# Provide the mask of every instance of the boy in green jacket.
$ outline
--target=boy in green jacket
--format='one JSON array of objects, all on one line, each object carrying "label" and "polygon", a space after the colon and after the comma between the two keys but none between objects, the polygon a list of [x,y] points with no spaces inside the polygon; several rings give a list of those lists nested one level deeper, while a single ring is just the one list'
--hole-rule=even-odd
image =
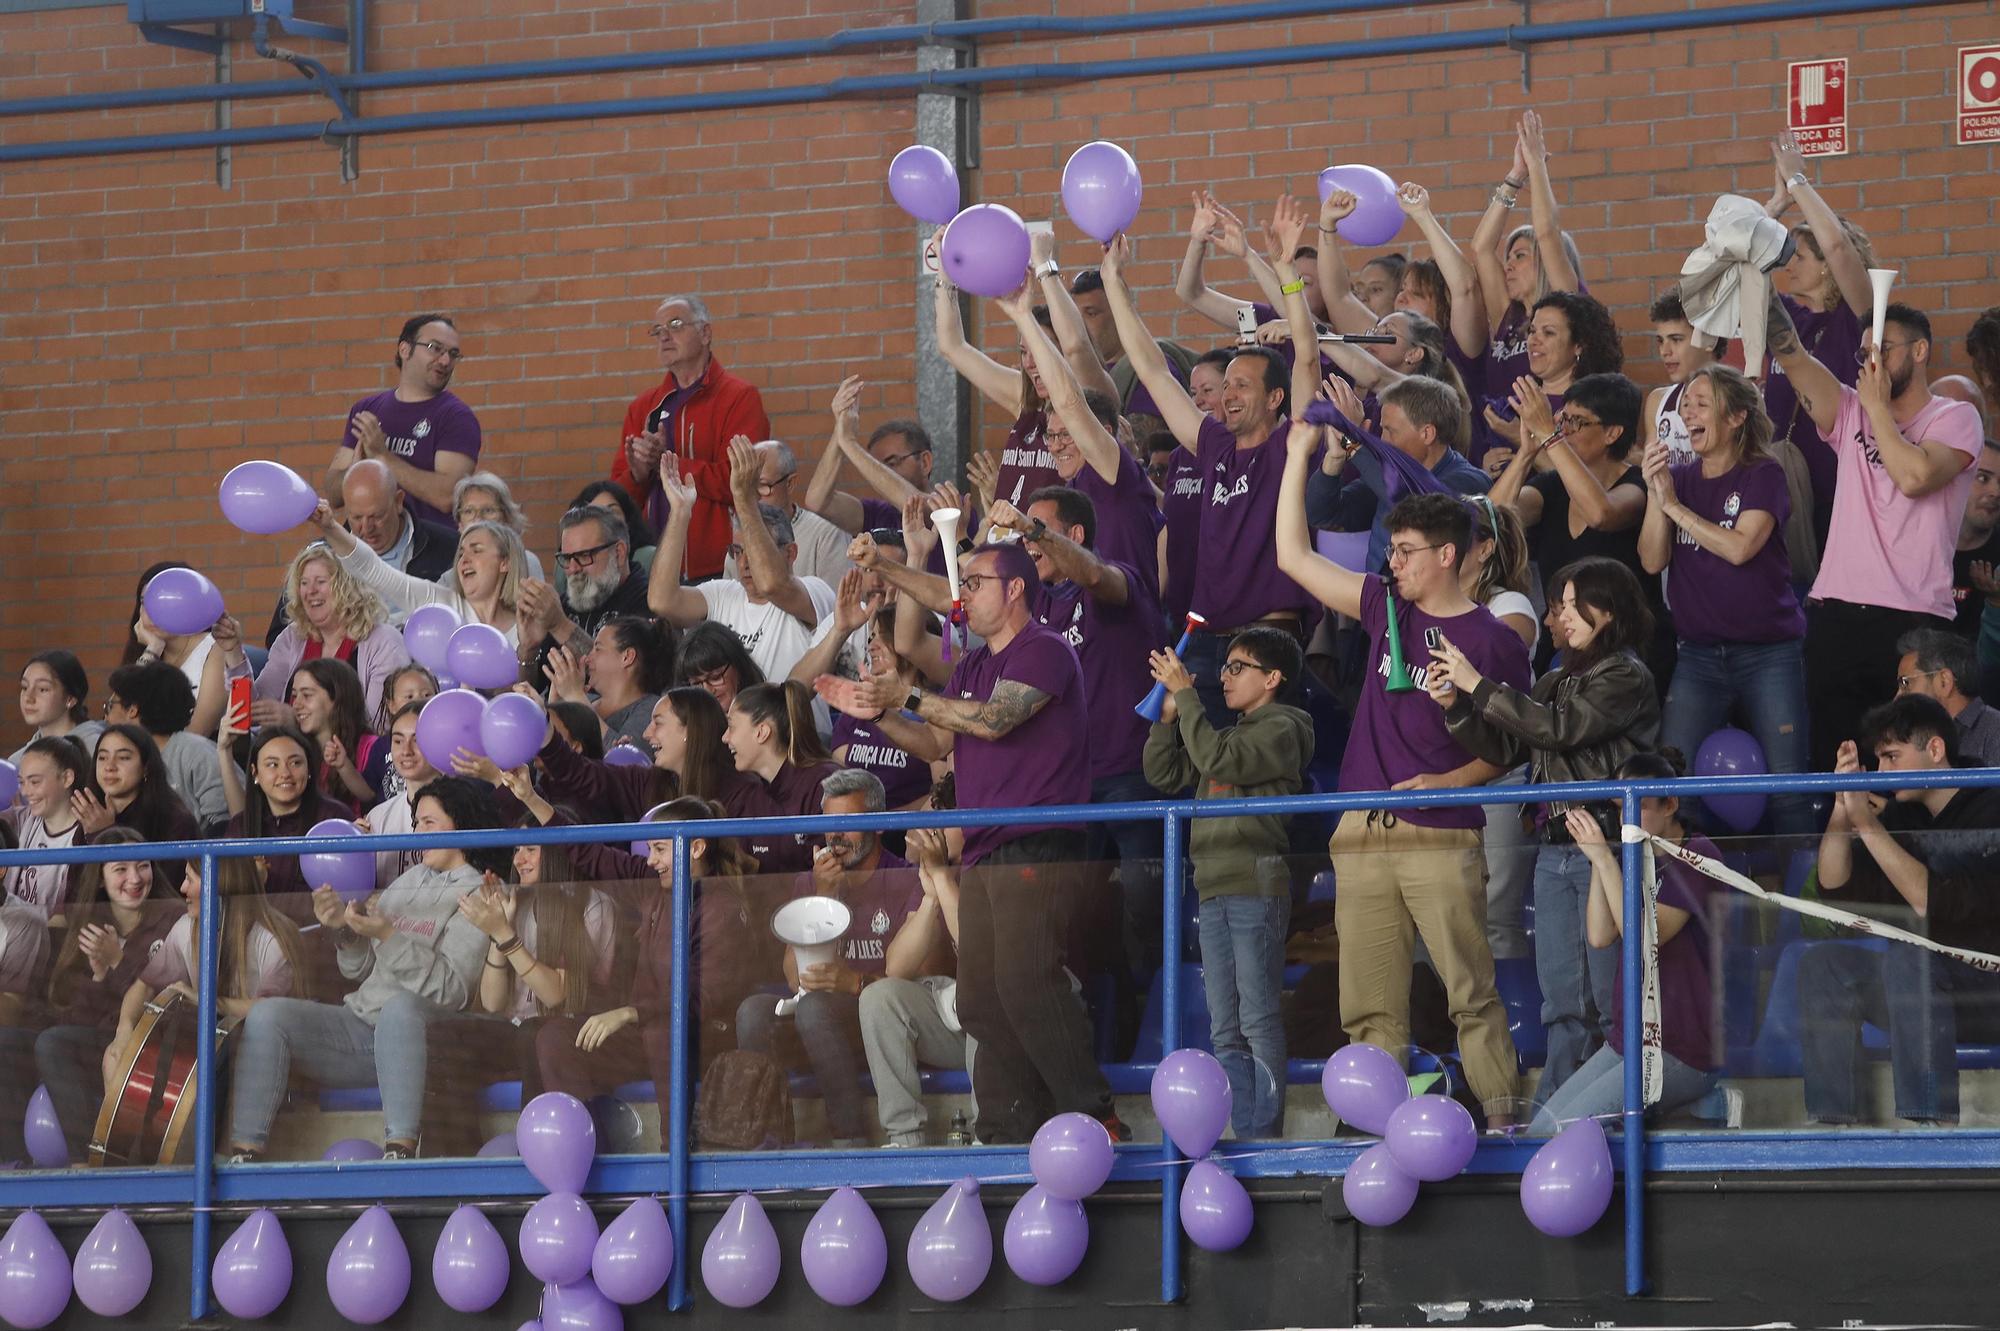
[{"label": "boy in green jacket", "polygon": [[[1200,905],[1199,937],[1213,1048],[1232,1085],[1232,1124],[1237,1140],[1282,1136],[1287,1064],[1281,1006],[1282,970],[1290,907],[1286,818],[1260,815],[1192,820],[1191,846]],[[1312,722],[1305,712],[1278,700],[1299,677],[1304,659],[1295,638],[1280,629],[1259,626],[1236,635],[1229,647],[1221,681],[1226,704],[1239,718],[1229,729],[1217,730],[1207,721],[1186,667],[1170,649],[1151,654],[1152,675],[1169,690],[1160,722],[1152,726],[1143,754],[1143,771],[1154,788],[1172,795],[1194,784],[1198,800],[1290,795],[1302,791],[1302,774],[1315,749]]]}]

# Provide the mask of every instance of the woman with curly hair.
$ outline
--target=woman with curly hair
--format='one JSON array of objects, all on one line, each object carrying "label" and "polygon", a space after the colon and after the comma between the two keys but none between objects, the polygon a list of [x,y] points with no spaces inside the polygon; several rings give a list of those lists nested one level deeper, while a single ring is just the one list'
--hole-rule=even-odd
[{"label": "woman with curly hair", "polygon": [[1495,477],[1522,447],[1520,409],[1513,399],[1524,377],[1538,383],[1551,408],[1557,408],[1573,382],[1594,375],[1621,372],[1624,358],[1619,334],[1611,313],[1595,298],[1577,292],[1559,291],[1546,294],[1535,302],[1526,321],[1526,375],[1507,380],[1489,379],[1489,395],[1483,414],[1483,426],[1474,445],[1474,459]]},{"label": "woman with curly hair", "polygon": [[[285,578],[286,626],[271,644],[267,661],[255,679],[252,721],[258,725],[290,723],[291,713],[286,701],[292,677],[304,662],[326,657],[350,664],[362,682],[367,715],[380,713],[385,683],[392,674],[410,660],[401,634],[388,623],[387,611],[380,599],[349,574],[326,544],[318,541],[306,545],[292,560]],[[249,677],[250,668],[236,620],[225,618],[217,638],[230,679]]]}]

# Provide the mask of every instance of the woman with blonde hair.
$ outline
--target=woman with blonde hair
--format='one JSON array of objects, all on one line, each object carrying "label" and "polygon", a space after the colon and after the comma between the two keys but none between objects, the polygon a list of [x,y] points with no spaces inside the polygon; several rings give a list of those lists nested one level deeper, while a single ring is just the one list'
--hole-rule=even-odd
[{"label": "woman with blonde hair", "polygon": [[[305,546],[292,560],[285,578],[285,627],[271,644],[265,665],[255,676],[252,722],[259,725],[290,722],[291,712],[286,701],[291,678],[304,662],[324,658],[340,659],[352,667],[362,682],[367,713],[372,716],[380,710],[384,684],[391,674],[410,660],[401,634],[389,624],[385,603],[349,573],[327,543],[316,541]],[[225,620],[217,635],[230,679],[249,677],[250,669],[235,620]]]},{"label": "woman with blonde hair", "polygon": [[331,508],[322,500],[311,519],[349,574],[392,606],[408,611],[438,603],[454,611],[465,623],[481,622],[500,630],[510,647],[519,648],[517,609],[521,580],[529,575],[526,550],[517,532],[502,523],[488,520],[473,521],[462,528],[448,586],[407,575],[388,565],[367,545],[333,520]]}]

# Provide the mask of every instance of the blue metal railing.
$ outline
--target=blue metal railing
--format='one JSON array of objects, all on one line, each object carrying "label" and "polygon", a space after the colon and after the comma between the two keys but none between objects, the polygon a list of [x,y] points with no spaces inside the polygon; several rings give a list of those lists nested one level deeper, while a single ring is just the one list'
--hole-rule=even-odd
[{"label": "blue metal railing", "polygon": [[[221,909],[214,876],[219,859],[326,851],[354,852],[672,840],[675,877],[670,1085],[662,1113],[663,1156],[606,1157],[591,1171],[590,1192],[656,1192],[662,1162],[676,1254],[667,1303],[677,1309],[687,1304],[687,1204],[691,1194],[859,1183],[912,1186],[948,1182],[973,1170],[989,1180],[1028,1178],[1026,1151],[1020,1148],[858,1153],[815,1151],[695,1158],[690,1149],[690,1002],[691,894],[687,891],[690,838],[784,833],[1163,820],[1162,1052],[1181,1047],[1181,909],[1188,819],[1583,800],[1619,804],[1628,825],[1636,825],[1641,797],[2000,786],[2000,768],[1939,771],[1649,780],[1076,806],[529,828],[331,838],[298,837],[150,843],[148,858],[198,860],[202,871],[200,1029],[214,1029]],[[192,1210],[191,1317],[207,1316],[213,1216],[220,1205],[327,1199],[527,1195],[539,1190],[518,1160],[428,1160],[357,1170],[316,1163],[215,1166],[216,1115],[213,1043],[199,1041],[194,1163],[186,1168],[94,1170],[13,1176],[0,1189],[6,1206],[189,1206]],[[2000,1134],[1796,1134],[1738,1149],[1716,1138],[1655,1150],[1645,1134],[1639,1059],[1625,1062],[1624,1151],[1626,1292],[1644,1293],[1644,1179],[1658,1168],[1991,1167],[2000,1164]],[[1186,1164],[1164,1140],[1160,1147],[1121,1147],[1113,1178],[1159,1181],[1162,1191],[1161,1298],[1170,1303],[1183,1296],[1178,1193]],[[1340,1174],[1361,1143],[1290,1143],[1279,1162],[1230,1146],[1218,1151],[1243,1175]],[[0,867],[129,861],[133,844],[0,852]],[[1624,1005],[1629,1030],[1639,1015],[1642,929],[1623,931]],[[1472,1173],[1518,1173],[1530,1154],[1529,1143],[1508,1141],[1481,1144]],[[1639,845],[1624,845],[1625,920],[1644,918]]]}]

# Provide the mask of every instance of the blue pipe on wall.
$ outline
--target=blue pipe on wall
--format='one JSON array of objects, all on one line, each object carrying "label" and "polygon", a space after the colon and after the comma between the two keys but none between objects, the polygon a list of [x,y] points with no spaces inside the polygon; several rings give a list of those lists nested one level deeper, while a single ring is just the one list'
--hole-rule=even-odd
[{"label": "blue pipe on wall", "polygon": [[[1557,42],[1865,13],[1890,8],[1876,0],[1790,0],[1695,11],[1533,25],[1508,25],[1386,39],[1119,60],[991,66],[838,79],[816,84],[688,95],[432,112],[253,128],[0,145],[0,162],[44,160],[376,135],[809,104],[853,96],[880,96],[1014,83],[1066,82],[1210,72],[1503,47],[1515,48]],[[1896,11],[1966,3],[1962,0],[1906,0]],[[369,89],[382,74],[349,77],[344,86]],[[545,77],[568,77],[572,72],[561,62],[549,62]],[[72,109],[102,109],[100,99]]]}]

